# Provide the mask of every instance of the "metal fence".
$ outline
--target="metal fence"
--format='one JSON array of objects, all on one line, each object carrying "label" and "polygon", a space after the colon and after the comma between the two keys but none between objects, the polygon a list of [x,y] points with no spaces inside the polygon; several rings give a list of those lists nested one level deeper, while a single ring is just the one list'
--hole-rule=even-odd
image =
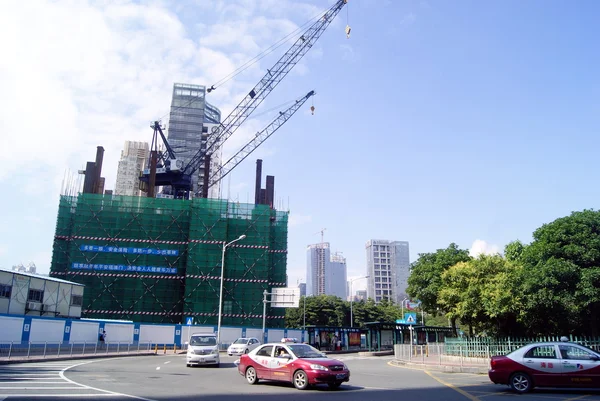
[{"label": "metal fence", "polygon": [[[493,338],[467,338],[463,339],[457,338],[447,338],[445,342],[445,354],[450,355],[472,357],[482,358],[497,355],[505,355],[525,345],[537,342],[553,342],[560,341],[560,337],[546,336],[547,337],[527,338],[501,338],[497,339]],[[583,337],[571,336],[568,341],[579,344],[600,352],[600,338],[596,337]]]},{"label": "metal fence", "polygon": [[[467,365],[489,366],[489,354],[482,352],[477,356],[473,356],[466,352],[460,352],[456,355],[446,354],[446,345],[443,343],[430,343],[422,345],[398,344],[394,345],[394,351],[395,359],[418,363],[444,365],[456,365],[460,366]],[[458,351],[463,351],[460,346]]]},{"label": "metal fence", "polygon": [[28,342],[12,343],[0,343],[0,361],[5,360],[26,360],[32,358],[52,358],[63,357],[65,358],[78,356],[110,354],[132,354],[156,352],[157,346],[151,343],[139,343],[109,342],[105,343],[99,342],[67,343],[45,342]]}]

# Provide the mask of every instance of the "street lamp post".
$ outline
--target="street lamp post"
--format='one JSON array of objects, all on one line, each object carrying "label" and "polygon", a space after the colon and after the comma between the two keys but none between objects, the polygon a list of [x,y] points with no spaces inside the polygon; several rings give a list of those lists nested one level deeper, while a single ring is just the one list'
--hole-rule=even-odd
[{"label": "street lamp post", "polygon": [[353,327],[353,299],[354,297],[352,293],[352,283],[356,280],[367,278],[371,277],[370,276],[370,275],[360,277],[350,280],[350,313],[351,327]]},{"label": "street lamp post", "polygon": [[246,235],[241,235],[240,237],[230,242],[223,245],[222,252],[221,269],[220,286],[219,303],[218,314],[217,337],[217,346],[220,347],[220,341],[221,327],[222,315],[223,297],[224,275],[224,268],[225,256],[226,248],[230,245],[238,241],[246,238]]}]

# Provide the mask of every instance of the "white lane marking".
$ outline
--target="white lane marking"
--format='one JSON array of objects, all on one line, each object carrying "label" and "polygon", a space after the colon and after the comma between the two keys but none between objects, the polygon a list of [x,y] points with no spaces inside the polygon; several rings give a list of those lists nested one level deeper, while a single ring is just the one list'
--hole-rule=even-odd
[{"label": "white lane marking", "polygon": [[60,386],[55,386],[49,387],[51,386],[45,387],[46,386],[36,387],[26,386],[18,387],[14,387],[10,386],[12,387],[0,387],[0,389],[4,390],[9,389],[33,390],[46,389],[44,390],[51,389],[81,389],[78,387],[72,387],[64,386],[58,387]]},{"label": "white lane marking", "polygon": [[172,362],[170,361],[168,361],[163,364],[168,364]]},{"label": "white lane marking", "polygon": [[[59,373],[61,378],[70,383],[87,389],[102,392],[107,394],[98,394],[101,395],[113,395],[137,399],[144,401],[158,401],[152,399],[121,393],[109,391],[81,384],[67,378],[64,373],[68,370],[78,366],[93,363],[107,361],[110,359],[98,359],[84,362],[70,366],[64,369]],[[125,358],[111,358],[110,361],[114,360],[123,359]]]},{"label": "white lane marking", "polygon": [[24,393],[22,394],[11,394],[8,396],[0,396],[0,401],[7,399],[10,397],[31,399],[32,398],[48,398],[53,397],[51,398],[64,397],[103,397],[101,396],[112,397],[114,394],[99,394],[95,393],[85,394],[75,394],[71,393],[65,394],[34,394]]},{"label": "white lane marking", "polygon": [[[45,380],[52,379],[52,377],[25,377],[21,376],[17,377],[6,377],[0,376],[0,380],[4,379],[19,380]],[[55,375],[52,376],[55,377]]]},{"label": "white lane marking", "polygon": [[156,367],[156,370],[160,370],[161,368],[160,367]]}]

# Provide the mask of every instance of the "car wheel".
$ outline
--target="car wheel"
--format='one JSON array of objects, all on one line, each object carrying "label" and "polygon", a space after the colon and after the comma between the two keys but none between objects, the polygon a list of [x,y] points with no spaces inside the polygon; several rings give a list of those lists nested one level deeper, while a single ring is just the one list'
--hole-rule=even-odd
[{"label": "car wheel", "polygon": [[188,363],[189,364],[186,364],[187,367],[191,367],[192,365]]},{"label": "car wheel", "polygon": [[336,381],[338,382],[328,382],[328,386],[331,388],[339,388],[341,386],[342,382]]},{"label": "car wheel", "polygon": [[245,377],[249,384],[253,385],[257,383],[259,381],[256,370],[251,366],[246,369]]},{"label": "car wheel", "polygon": [[244,352],[246,354],[250,353],[249,352],[249,350],[247,347]]},{"label": "car wheel", "polygon": [[518,393],[524,393],[529,392],[533,388],[533,384],[530,377],[525,373],[521,372],[517,372],[510,377],[509,384],[512,390]]},{"label": "car wheel", "polygon": [[294,373],[293,380],[294,385],[297,389],[301,390],[305,390],[309,385],[308,377],[305,371],[301,370],[299,370]]}]

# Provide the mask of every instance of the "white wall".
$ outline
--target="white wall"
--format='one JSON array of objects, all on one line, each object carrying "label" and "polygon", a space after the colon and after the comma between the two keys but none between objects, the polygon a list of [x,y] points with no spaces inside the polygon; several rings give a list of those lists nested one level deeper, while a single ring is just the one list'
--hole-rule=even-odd
[{"label": "white wall", "polygon": [[[284,338],[284,330],[282,329],[272,329],[268,330],[268,342],[281,342],[281,339]],[[261,338],[259,337],[259,339],[263,339]]]},{"label": "white wall", "polygon": [[62,342],[64,337],[65,320],[36,319],[34,318],[31,323],[30,342],[36,342],[40,343],[47,342]]},{"label": "white wall", "polygon": [[242,336],[242,329],[240,328],[231,328],[221,327],[222,334],[221,332],[220,340],[221,344],[230,344]]},{"label": "white wall", "polygon": [[21,342],[24,318],[10,317],[2,317],[0,320],[0,328],[1,326],[0,335],[0,343],[11,342]]},{"label": "white wall", "polygon": [[[172,344],[174,339],[175,331],[175,326],[166,326],[144,325],[140,325],[140,333],[139,342],[144,343],[151,342],[157,344]],[[109,341],[114,341],[109,337],[108,337]],[[107,331],[107,334],[111,335]]]},{"label": "white wall", "polygon": [[[133,343],[133,336],[134,326],[131,324],[126,324],[110,323],[106,322],[104,330],[106,331],[106,337],[105,341],[108,343]],[[96,336],[97,338],[99,334],[99,329]]]},{"label": "white wall", "polygon": [[99,323],[93,322],[89,322],[73,321],[71,325],[70,343],[80,343],[84,342],[89,343],[98,342]]},{"label": "white wall", "polygon": [[246,337],[254,337],[258,339],[262,344],[263,341],[262,334],[262,330],[260,329],[254,329],[248,328],[246,331]]},{"label": "white wall", "polygon": [[288,338],[297,338],[299,342],[302,338],[302,330],[288,330],[287,334]]}]

